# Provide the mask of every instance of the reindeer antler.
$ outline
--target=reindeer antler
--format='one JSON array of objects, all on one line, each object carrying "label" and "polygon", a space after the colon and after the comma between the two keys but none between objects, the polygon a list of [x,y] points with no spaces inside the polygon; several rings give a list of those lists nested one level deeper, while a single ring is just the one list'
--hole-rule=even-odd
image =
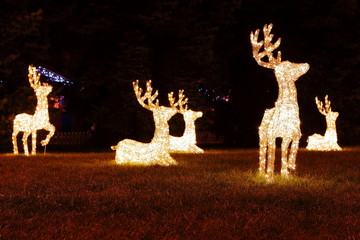
[{"label": "reindeer antler", "polygon": [[34,65],[29,65],[28,70],[28,77],[30,85],[33,89],[36,89],[41,86],[41,84],[39,80],[41,75],[41,74],[36,72],[36,67],[32,66]]},{"label": "reindeer antler", "polygon": [[[271,42],[273,38],[273,34],[270,34],[271,31],[273,26],[272,24],[267,25],[265,24],[263,28],[264,37],[263,41],[258,42],[259,31],[261,30],[257,29],[254,34],[252,31],[250,35],[250,39],[252,46],[253,52],[253,56],[254,58],[260,66],[272,69],[281,62],[281,53],[279,50],[275,59],[273,56],[273,51],[279,47],[281,42],[281,38],[279,38],[273,45]],[[261,59],[266,56],[267,56],[269,62],[265,62],[261,60]],[[259,54],[260,49],[264,46],[264,51],[260,53]]]},{"label": "reindeer antler", "polygon": [[[136,80],[133,84],[134,91],[137,99],[140,104],[140,105],[149,110],[151,110],[151,107],[154,107],[159,106],[159,103],[157,99],[158,94],[158,90],[157,89],[153,95],[152,96],[152,92],[153,90],[151,86],[151,80],[147,81],[146,84],[146,91],[144,95],[142,97],[141,95],[143,90],[138,86],[138,80]],[[155,99],[156,99],[155,105],[153,102]],[[147,99],[147,105],[145,102]]]},{"label": "reindeer antler", "polygon": [[[173,97],[173,92],[170,92],[168,95],[168,97],[170,104],[171,107],[176,108],[176,110],[180,113],[186,112],[188,110],[187,101],[188,103],[188,98],[185,98],[184,100],[185,95],[183,94],[184,90],[179,90],[178,99],[177,103],[176,101],[175,103],[175,97]],[[178,107],[180,108],[177,108]]]},{"label": "reindeer antler", "polygon": [[325,98],[325,108],[322,101],[319,101],[317,97],[315,97],[316,104],[318,109],[321,114],[326,115],[330,112],[331,112],[331,108],[330,104],[331,104],[330,100],[328,100],[328,95],[326,95]]}]

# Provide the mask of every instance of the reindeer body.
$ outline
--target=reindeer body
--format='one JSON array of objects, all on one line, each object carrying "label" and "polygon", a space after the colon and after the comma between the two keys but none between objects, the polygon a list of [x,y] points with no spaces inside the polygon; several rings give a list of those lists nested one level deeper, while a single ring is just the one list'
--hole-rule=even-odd
[{"label": "reindeer body", "polygon": [[337,140],[336,121],[340,113],[331,111],[330,103],[331,104],[329,100],[328,101],[328,96],[325,97],[325,107],[324,107],[322,102],[317,99],[317,96],[315,99],[318,108],[320,113],[324,115],[326,118],[326,122],[327,128],[324,136],[323,136],[319,134],[314,134],[308,137],[308,141],[307,139],[308,144],[306,148],[309,150],[332,151],[339,151],[343,149],[338,145]]},{"label": "reindeer body", "polygon": [[[169,136],[169,127],[168,122],[172,116],[176,114],[177,110],[175,108],[162,106],[158,106],[158,104],[152,104],[152,101],[157,97],[157,91],[152,97],[151,94],[152,90],[151,85],[151,81],[147,81],[147,90],[144,96],[141,97],[142,88],[138,88],[138,83],[137,80],[134,84],[134,90],[140,104],[147,109],[153,112],[153,116],[155,124],[155,130],[154,135],[150,143],[144,143],[129,139],[125,139],[119,142],[116,146],[112,146],[111,149],[116,150],[116,154],[115,159],[116,163],[121,164],[150,165],[163,165],[165,166],[178,164],[170,155],[169,150],[170,143]],[[143,103],[147,99],[148,104]]]},{"label": "reindeer body", "polygon": [[112,147],[113,150],[116,150],[116,155],[115,159],[118,164],[129,164],[152,165],[169,165],[176,164],[176,161],[170,156],[169,151],[169,128],[168,121],[172,116],[176,114],[176,110],[169,108],[161,106],[158,110],[153,112],[154,121],[156,126],[153,138],[150,143],[144,143],[140,142],[130,139],[125,139],[119,142],[117,145]]},{"label": "reindeer body", "polygon": [[[275,73],[279,88],[279,95],[274,108],[265,110],[263,119],[259,128],[260,155],[259,157],[260,165],[259,169],[261,173],[267,173],[269,177],[273,175],[274,167],[276,144],[276,138],[282,138],[282,143],[281,148],[282,152],[281,159],[282,162],[281,173],[288,174],[288,168],[295,169],[295,163],[298,146],[301,135],[300,125],[299,110],[297,99],[297,92],[295,82],[300,76],[307,72],[309,68],[308,64],[297,64],[286,61],[275,67]],[[291,142],[290,153],[288,155],[288,149]],[[267,161],[267,171],[265,171],[266,159]]]},{"label": "reindeer body", "polygon": [[185,99],[184,90],[179,90],[178,97],[177,102],[173,96],[173,92],[168,93],[168,97],[170,104],[170,106],[176,109],[178,113],[182,114],[184,119],[185,125],[185,129],[183,135],[180,137],[170,136],[170,150],[174,152],[195,153],[203,153],[204,151],[200,148],[196,146],[196,136],[195,119],[202,117],[202,112],[198,111],[194,111],[188,108],[188,98]]},{"label": "reindeer body", "polygon": [[[270,24],[269,26],[265,25],[263,30],[264,34],[264,41],[258,42],[259,29],[255,33],[251,33],[250,37],[253,49],[253,56],[259,65],[267,68],[274,69],[279,88],[278,97],[274,108],[265,110],[263,118],[259,128],[259,145],[260,149],[259,156],[259,172],[266,175],[270,180],[274,173],[274,167],[276,144],[276,138],[282,138],[281,151],[281,162],[282,160],[281,174],[287,175],[290,169],[295,169],[295,164],[298,147],[301,136],[299,110],[297,99],[297,92],[295,82],[297,79],[308,71],[309,67],[308,63],[294,63],[287,61],[281,61],[281,55],[280,51],[275,59],[272,53],[280,44],[280,38],[273,44],[271,43],[273,35],[270,32],[273,26]],[[265,62],[260,59],[267,55],[269,62]],[[259,50],[264,47],[263,52],[259,53]],[[291,143],[290,153],[287,152]]]},{"label": "reindeer body", "polygon": [[12,136],[13,150],[14,154],[18,154],[17,140],[17,136],[19,132],[23,132],[23,137],[22,139],[24,150],[25,155],[29,155],[27,139],[31,133],[32,139],[32,149],[31,154],[36,154],[36,143],[37,131],[43,129],[49,132],[45,140],[40,141],[43,146],[47,145],[53,135],[55,131],[55,127],[49,122],[48,103],[47,96],[52,90],[52,86],[48,85],[41,85],[39,81],[40,74],[36,75],[36,68],[29,65],[29,80],[30,84],[34,90],[37,98],[37,104],[34,115],[24,113],[16,115],[13,124],[13,132]]},{"label": "reindeer body", "polygon": [[180,137],[170,136],[170,150],[172,151],[190,153],[202,153],[205,151],[197,146],[196,145],[196,133],[195,120],[200,117],[202,117],[202,112],[189,110],[186,110],[186,111],[182,113],[184,118],[185,125],[185,129],[183,135]]}]

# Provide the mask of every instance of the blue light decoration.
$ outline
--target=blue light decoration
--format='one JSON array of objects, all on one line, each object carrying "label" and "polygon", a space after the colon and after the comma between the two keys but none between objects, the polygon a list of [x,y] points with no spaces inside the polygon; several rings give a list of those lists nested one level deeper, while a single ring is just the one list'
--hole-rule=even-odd
[{"label": "blue light decoration", "polygon": [[220,101],[230,102],[230,97],[231,89],[226,90],[226,93],[224,94],[220,94],[218,90],[212,89],[208,89],[201,87],[199,87],[198,90],[200,92],[208,98],[211,102]]},{"label": "blue light decoration", "polygon": [[63,83],[65,85],[73,85],[73,82],[66,78],[44,67],[38,66],[36,70],[39,73],[44,76],[48,78],[48,82],[52,82]]}]

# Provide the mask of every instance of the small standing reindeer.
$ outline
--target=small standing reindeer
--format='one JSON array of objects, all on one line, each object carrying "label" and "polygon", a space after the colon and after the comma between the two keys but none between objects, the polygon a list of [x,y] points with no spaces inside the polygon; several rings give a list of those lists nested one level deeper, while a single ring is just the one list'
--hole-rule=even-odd
[{"label": "small standing reindeer", "polygon": [[185,122],[185,129],[183,134],[184,135],[180,137],[170,136],[170,151],[176,151],[190,153],[202,153],[205,151],[197,146],[196,145],[196,135],[195,120],[203,115],[201,111],[193,111],[189,109],[187,103],[189,98],[184,98],[183,90],[179,90],[178,99],[175,103],[175,97],[173,97],[173,92],[169,93],[168,97],[170,104],[173,108],[176,108],[178,113],[182,114]]},{"label": "small standing reindeer", "polygon": [[40,80],[40,75],[36,71],[36,67],[30,65],[28,69],[28,77],[30,85],[34,90],[37,98],[37,104],[36,109],[34,115],[30,115],[25,113],[18,114],[15,118],[13,124],[13,131],[12,136],[13,150],[14,154],[18,154],[17,140],[17,136],[19,132],[23,132],[23,136],[22,138],[24,151],[25,155],[29,155],[28,146],[27,140],[30,133],[32,137],[32,149],[31,154],[36,154],[36,144],[37,130],[43,129],[49,132],[45,140],[41,141],[42,146],[46,146],[55,132],[55,127],[51,124],[49,120],[48,103],[47,96],[52,90],[52,86],[45,84],[41,84]]},{"label": "small standing reindeer", "polygon": [[169,155],[170,141],[169,128],[168,121],[176,114],[177,110],[172,107],[159,106],[158,99],[155,104],[154,101],[158,95],[158,90],[152,95],[151,81],[147,81],[145,94],[142,97],[142,89],[138,85],[138,81],[132,83],[136,97],[141,106],[151,111],[152,111],[155,124],[155,130],[154,135],[150,143],[144,143],[129,139],[125,139],[119,142],[116,146],[112,146],[111,149],[116,150],[116,155],[115,159],[116,163],[121,164],[157,165],[165,165],[165,166],[177,164],[177,162]]},{"label": "small standing reindeer", "polygon": [[[278,98],[275,103],[275,107],[265,111],[259,130],[259,143],[260,147],[259,162],[259,172],[266,175],[267,178],[272,179],[274,172],[274,167],[276,144],[276,138],[282,138],[281,151],[282,149],[281,159],[282,163],[281,174],[288,175],[290,169],[294,170],[299,141],[301,137],[299,110],[297,99],[297,92],[295,82],[298,78],[307,72],[309,68],[309,64],[305,63],[294,63],[281,60],[281,53],[279,50],[276,59],[273,55],[273,51],[279,47],[281,41],[280,37],[273,45],[271,42],[274,34],[270,34],[272,28],[272,24],[263,26],[264,40],[258,43],[259,29],[254,32],[256,33],[251,32],[250,39],[254,58],[260,66],[273,69],[279,86]],[[262,60],[266,55],[268,62]],[[288,155],[288,148],[291,142],[290,152]],[[267,169],[265,167],[267,159]],[[262,47],[263,51],[259,52]]]},{"label": "small standing reindeer", "polygon": [[315,99],[316,104],[318,109],[320,113],[326,117],[327,128],[324,136],[318,134],[314,134],[308,137],[308,144],[306,148],[309,150],[332,151],[339,151],[343,149],[338,145],[337,141],[336,120],[339,114],[338,112],[332,112],[330,104],[332,103],[328,100],[328,96],[326,94],[325,99],[325,107],[322,101],[319,101],[317,97]]}]

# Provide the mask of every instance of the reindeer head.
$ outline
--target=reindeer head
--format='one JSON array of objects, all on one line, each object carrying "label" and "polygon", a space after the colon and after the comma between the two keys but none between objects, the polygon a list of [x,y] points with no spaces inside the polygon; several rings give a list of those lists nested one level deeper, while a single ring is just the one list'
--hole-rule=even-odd
[{"label": "reindeer head", "polygon": [[[260,66],[272,69],[274,69],[276,77],[278,81],[291,81],[295,82],[299,77],[306,73],[309,69],[309,64],[305,63],[294,63],[287,61],[281,61],[281,53],[282,52],[278,51],[276,59],[273,55],[273,51],[279,47],[281,42],[281,37],[273,44],[271,42],[273,38],[273,34],[270,33],[272,29],[273,25],[269,24],[270,25],[264,25],[263,31],[264,35],[264,40],[259,42],[258,41],[259,34],[260,30],[258,28],[255,33],[251,32],[250,36],[250,40],[252,45],[253,53],[254,58]],[[262,60],[265,56],[268,58],[268,63]],[[263,48],[263,52],[259,52],[262,48]]]},{"label": "reindeer head", "polygon": [[188,98],[185,98],[184,91],[185,90],[179,90],[178,99],[177,103],[176,101],[175,103],[175,97],[173,97],[173,92],[171,92],[168,94],[168,98],[171,106],[176,109],[178,113],[183,114],[183,115],[185,122],[192,122],[196,120],[198,118],[202,117],[203,113],[200,111],[195,111],[188,109],[188,104],[187,106]]},{"label": "reindeer head", "polygon": [[299,77],[306,73],[309,69],[309,64],[305,63],[293,63],[288,61],[284,61],[274,67],[276,78],[280,80],[284,80],[288,81],[291,80],[295,82]]},{"label": "reindeer head", "polygon": [[36,72],[36,67],[29,65],[28,70],[28,77],[30,85],[34,90],[37,97],[43,96],[47,96],[52,90],[52,86],[47,84],[48,83],[42,83],[40,82],[40,78],[41,74]]},{"label": "reindeer head", "polygon": [[[173,108],[171,107],[159,106],[159,101],[156,99],[158,95],[158,91],[156,90],[154,94],[152,94],[153,90],[151,86],[151,80],[147,81],[146,84],[146,91],[142,97],[141,95],[143,91],[138,85],[138,80],[134,82],[133,81],[133,86],[136,97],[141,106],[153,112],[154,120],[156,121],[160,121],[164,120],[168,121],[171,117],[175,115],[177,111]],[[154,103],[155,99],[157,101]],[[147,103],[144,102],[146,101]]]}]

